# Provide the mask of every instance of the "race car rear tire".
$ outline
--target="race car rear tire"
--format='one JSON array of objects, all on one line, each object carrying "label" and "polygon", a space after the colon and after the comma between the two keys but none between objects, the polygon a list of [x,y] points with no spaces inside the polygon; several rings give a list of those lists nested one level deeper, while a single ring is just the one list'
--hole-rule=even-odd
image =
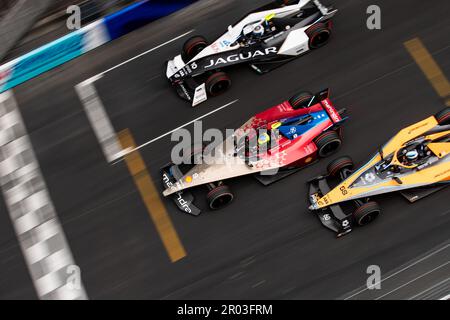
[{"label": "race car rear tire", "polygon": [[221,94],[228,90],[231,85],[231,80],[226,73],[222,72],[218,72],[214,73],[207,79],[206,84],[206,89],[208,94],[212,96],[216,96]]},{"label": "race car rear tire", "polygon": [[327,131],[318,136],[314,141],[318,149],[318,154],[321,158],[325,158],[330,156],[338,151],[342,143],[342,141],[339,136],[337,132],[330,130],[332,131]]},{"label": "race car rear tire", "polygon": [[381,212],[381,210],[378,204],[379,203],[377,203],[373,201],[369,201],[356,209],[353,214],[355,221],[359,226],[363,226],[368,224],[375,220]]},{"label": "race car rear tire", "polygon": [[210,208],[210,209],[214,210],[218,210],[228,205],[233,201],[234,197],[233,193],[231,191],[228,186],[224,185],[220,185],[210,191],[207,195],[207,201]]},{"label": "race car rear tire", "polygon": [[194,36],[189,39],[184,43],[183,48],[183,58],[185,58],[186,62],[190,61],[204,49],[209,45],[208,41],[203,37],[201,36]]},{"label": "race car rear tire", "polygon": [[450,108],[445,108],[436,114],[435,117],[439,125],[449,125],[450,123]]},{"label": "race car rear tire", "polygon": [[354,168],[354,164],[352,159],[348,156],[343,156],[341,157],[336,159],[330,163],[327,167],[327,169],[329,176],[333,177],[337,177],[340,172],[345,169],[349,169],[350,170]]},{"label": "race car rear tire", "polygon": [[321,47],[328,43],[329,40],[331,36],[331,30],[323,23],[317,23],[309,28],[305,31],[309,38],[309,45],[310,49],[316,49]]},{"label": "race car rear tire", "polygon": [[289,101],[289,102],[294,110],[295,110],[308,107],[308,105],[311,100],[314,96],[312,93],[308,92],[302,92],[293,96]]}]

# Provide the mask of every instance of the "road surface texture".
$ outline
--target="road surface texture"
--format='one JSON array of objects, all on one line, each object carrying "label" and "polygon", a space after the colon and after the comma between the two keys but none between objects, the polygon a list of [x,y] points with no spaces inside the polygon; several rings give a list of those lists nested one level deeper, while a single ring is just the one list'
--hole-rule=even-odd
[{"label": "road surface texture", "polygon": [[[175,262],[171,261],[125,162],[112,165],[107,162],[74,87],[85,80],[193,29],[192,35],[201,34],[212,40],[247,12],[269,1],[203,0],[189,8],[156,22],[18,87],[14,91],[53,202],[76,261],[81,269],[84,286],[90,299],[341,299],[438,298],[449,292],[449,272],[450,188],[412,205],[399,195],[388,195],[378,199],[384,211],[376,222],[339,239],[322,227],[318,219],[307,210],[307,179],[322,173],[331,159],[323,161],[269,187],[264,187],[250,176],[228,182],[237,196],[232,205],[219,212],[204,211],[198,219],[179,212],[170,200],[162,199],[186,253],[184,258]],[[234,86],[226,93],[194,108],[178,98],[164,77],[164,62],[178,53],[187,35],[104,74],[94,85],[116,132],[128,129],[138,146],[236,99],[239,101],[203,119],[203,128],[237,128],[253,114],[287,99],[298,91],[318,91],[329,86],[335,106],[347,108],[351,117],[345,128],[345,140],[340,155],[351,155],[359,165],[401,128],[423,119],[444,108],[447,99],[439,96],[406,49],[404,43],[418,37],[445,74],[450,78],[450,24],[448,0],[425,1],[417,0],[380,1],[382,30],[370,30],[366,27],[368,0],[335,0],[334,5],[340,10],[334,20],[334,36],[329,44],[263,76],[256,75],[248,66],[239,66],[229,71]],[[0,271],[0,298],[33,299],[37,297],[4,204],[0,200]],[[170,152],[175,143],[167,136],[142,148],[140,152],[150,175],[160,191],[159,168],[170,160]],[[367,268],[372,265],[380,266],[382,274],[381,290],[366,291]]]}]

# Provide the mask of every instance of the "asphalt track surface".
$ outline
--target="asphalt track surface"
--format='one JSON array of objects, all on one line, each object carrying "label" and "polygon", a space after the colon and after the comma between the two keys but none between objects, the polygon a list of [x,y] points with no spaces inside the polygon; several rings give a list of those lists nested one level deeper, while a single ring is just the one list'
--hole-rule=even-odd
[{"label": "asphalt track surface", "polygon": [[[317,218],[307,210],[307,179],[324,172],[328,161],[323,161],[267,188],[249,177],[229,182],[237,197],[232,205],[220,212],[204,212],[198,219],[180,213],[170,201],[163,200],[188,255],[183,260],[171,263],[124,162],[113,165],[107,163],[73,87],[90,77],[192,29],[212,39],[222,34],[228,25],[265,1],[205,1],[154,23],[27,83],[14,90],[52,198],[77,264],[81,267],[84,284],[90,299],[342,299],[356,293],[353,298],[376,298],[377,294],[359,295],[358,291],[366,282],[368,265],[379,265],[384,275],[394,274],[383,298],[410,298],[425,291],[433,293],[433,287],[449,278],[448,251],[450,224],[449,189],[411,205],[398,194],[379,198],[384,212],[376,222],[339,239],[321,226]],[[445,102],[436,93],[402,43],[418,36],[446,75],[450,77],[450,31],[449,4],[447,0],[424,1],[418,0],[379,1],[382,11],[382,31],[369,31],[366,27],[366,8],[373,3],[367,0],[337,0],[333,2],[340,11],[334,20],[334,36],[329,45],[300,58],[264,76],[258,76],[244,65],[230,71],[234,86],[225,95],[212,99],[195,109],[177,98],[164,77],[164,61],[178,53],[184,39],[176,41],[106,74],[95,85],[116,130],[130,129],[137,143],[141,144],[236,99],[237,103],[204,119],[204,128],[235,128],[256,112],[276,104],[303,90],[317,91],[330,86],[335,105],[348,108],[351,118],[345,129],[345,142],[340,154],[349,154],[360,164],[400,128],[420,120],[442,109]],[[4,204],[0,200],[0,299],[35,299],[36,295]],[[154,181],[159,184],[159,168],[169,160],[172,142],[166,137],[140,150]],[[422,263],[419,259],[431,253],[433,258]],[[422,275],[422,281],[410,281]],[[399,287],[393,296],[388,293]]]}]

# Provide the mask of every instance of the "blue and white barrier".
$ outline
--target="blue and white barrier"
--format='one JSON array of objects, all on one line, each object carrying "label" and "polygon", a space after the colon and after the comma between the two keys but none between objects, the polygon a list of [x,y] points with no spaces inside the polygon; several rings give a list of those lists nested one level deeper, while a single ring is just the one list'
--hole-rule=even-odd
[{"label": "blue and white barrier", "polygon": [[10,62],[0,67],[0,93],[10,89],[35,77],[80,56],[85,53],[102,45],[111,40],[103,21],[97,21],[81,29],[71,33],[59,39],[41,47]]},{"label": "blue and white barrier", "polygon": [[88,25],[82,29],[78,30],[5,64],[0,67],[0,93],[8,90],[82,55],[108,42],[118,38],[141,27],[146,24],[162,17],[166,16],[191,4],[197,0],[145,0],[140,2]]},{"label": "blue and white barrier", "polygon": [[151,0],[140,2],[114,14],[107,16],[104,21],[111,39],[116,39],[132,31],[145,25],[150,22],[175,12],[195,2],[197,0]]}]

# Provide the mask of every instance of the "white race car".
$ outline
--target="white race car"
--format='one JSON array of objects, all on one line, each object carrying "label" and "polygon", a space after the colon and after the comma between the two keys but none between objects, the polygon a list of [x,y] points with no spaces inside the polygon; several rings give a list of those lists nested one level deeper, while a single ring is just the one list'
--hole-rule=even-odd
[{"label": "white race car", "polygon": [[227,32],[211,44],[202,36],[195,36],[186,41],[183,47],[182,54],[167,62],[167,77],[175,88],[180,97],[191,102],[195,106],[207,100],[209,96],[216,96],[227,90],[231,84],[231,79],[221,70],[225,67],[241,63],[247,63],[256,71],[261,74],[265,73],[313,49],[321,47],[329,41],[331,34],[331,19],[338,11],[332,7],[324,6],[319,0],[277,0],[249,14],[245,18],[229,28]]}]

